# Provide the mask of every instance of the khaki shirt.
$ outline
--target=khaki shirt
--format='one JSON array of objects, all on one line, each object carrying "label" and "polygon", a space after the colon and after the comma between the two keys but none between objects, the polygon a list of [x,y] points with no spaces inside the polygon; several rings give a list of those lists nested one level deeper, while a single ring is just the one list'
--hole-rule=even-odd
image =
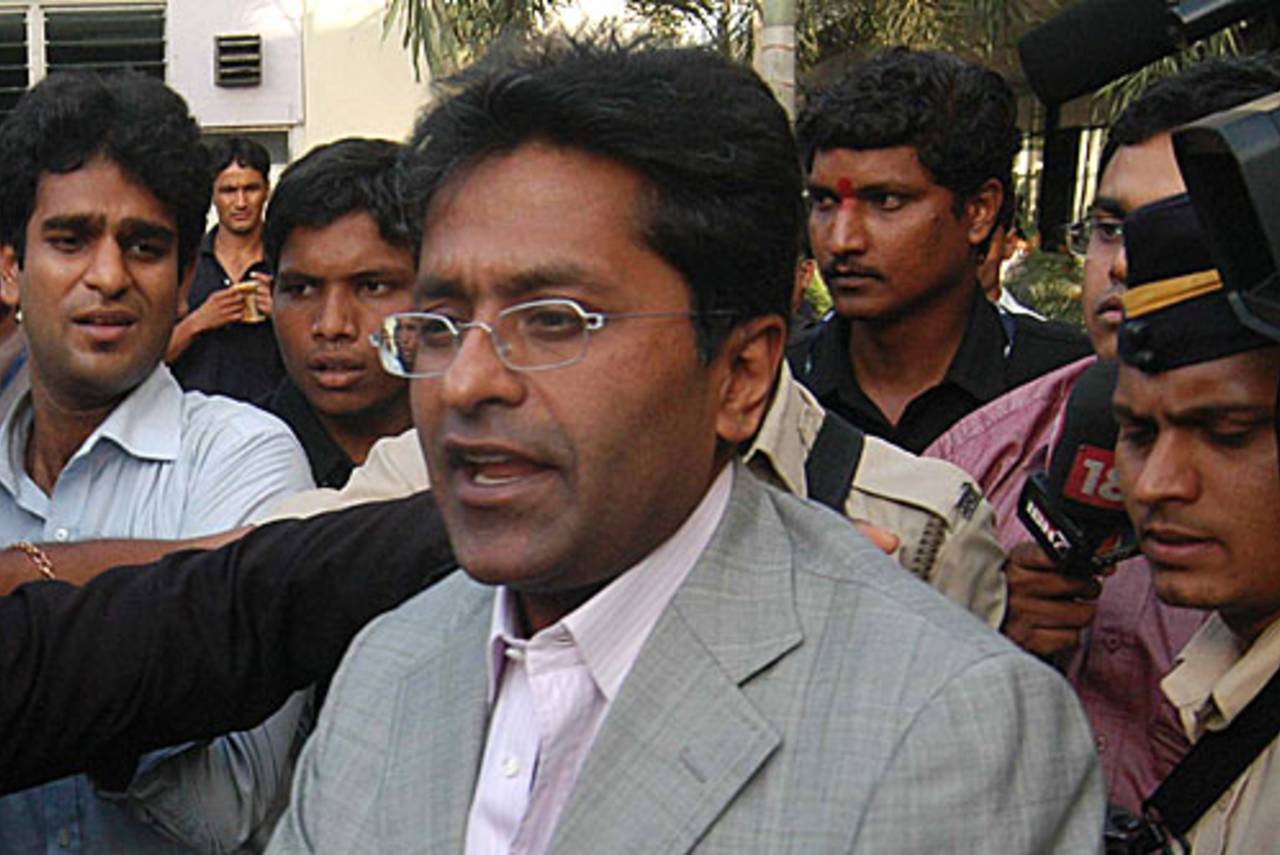
[{"label": "khaki shirt", "polygon": [[[1162,690],[1177,710],[1188,737],[1193,743],[1206,732],[1225,729],[1280,668],[1280,621],[1273,622],[1251,645],[1247,645],[1214,613],[1180,652],[1175,668],[1161,683]],[[1274,740],[1202,816],[1187,836],[1194,855],[1215,855],[1219,853],[1271,853],[1280,849],[1280,744]]]},{"label": "khaki shirt", "polygon": [[[1005,558],[995,533],[993,512],[970,477],[954,465],[938,460],[920,458],[877,437],[868,436],[844,509],[848,518],[868,522],[897,536],[901,542],[895,557],[907,569],[993,627],[1000,625],[1006,601],[1006,587],[1002,569]],[[796,495],[807,496],[805,463],[825,419],[825,411],[810,392],[796,380],[784,362],[778,387],[757,437],[745,455],[748,465],[756,474]]]},{"label": "khaki shirt", "polygon": [[[990,625],[997,627],[1003,616],[1006,589],[1001,568],[1005,557],[996,540],[992,510],[971,480],[958,468],[942,461],[920,458],[869,435],[845,508],[847,517],[868,522],[896,535],[901,541],[895,557],[902,565]],[[285,498],[262,522],[281,518],[306,516],[365,502],[398,498],[427,488],[428,476],[414,430],[378,441],[342,490],[319,489]],[[779,385],[757,438],[745,456],[755,474],[800,496],[807,495],[804,464],[826,414],[809,392],[796,382],[784,363]]]}]

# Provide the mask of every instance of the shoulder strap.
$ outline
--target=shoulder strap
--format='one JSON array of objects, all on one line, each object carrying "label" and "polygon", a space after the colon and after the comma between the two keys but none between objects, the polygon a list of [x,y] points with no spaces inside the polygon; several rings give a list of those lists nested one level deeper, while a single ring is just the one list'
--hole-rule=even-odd
[{"label": "shoulder strap", "polygon": [[865,436],[863,432],[835,413],[827,411],[813,446],[806,459],[805,468],[808,498],[821,503],[842,514],[849,493],[853,476],[857,469],[863,451]]},{"label": "shoulder strap", "polygon": [[1280,670],[1225,729],[1203,735],[1144,804],[1145,811],[1156,816],[1164,826],[1179,836],[1184,835],[1272,741],[1280,731]]}]

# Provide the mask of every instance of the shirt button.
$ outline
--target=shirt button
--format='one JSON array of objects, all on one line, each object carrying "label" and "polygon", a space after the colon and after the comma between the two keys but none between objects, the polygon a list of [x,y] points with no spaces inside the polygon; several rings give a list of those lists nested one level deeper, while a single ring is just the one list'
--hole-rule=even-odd
[{"label": "shirt button", "polygon": [[54,539],[60,542],[64,542],[68,540],[70,533],[66,528],[59,528],[54,531]]},{"label": "shirt button", "polygon": [[1120,638],[1112,634],[1105,637],[1103,642],[1105,647],[1109,652],[1114,653],[1120,648],[1121,644]]},{"label": "shirt button", "polygon": [[520,762],[516,756],[508,754],[502,759],[502,772],[505,777],[513,778],[520,773]]},{"label": "shirt button", "polygon": [[1107,740],[1105,736],[1098,736],[1095,740],[1096,751],[1100,754],[1105,752],[1107,747]]}]

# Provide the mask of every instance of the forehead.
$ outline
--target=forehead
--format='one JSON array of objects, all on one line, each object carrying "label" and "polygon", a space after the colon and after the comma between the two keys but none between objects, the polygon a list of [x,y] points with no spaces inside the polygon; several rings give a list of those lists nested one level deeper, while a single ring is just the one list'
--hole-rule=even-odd
[{"label": "forehead", "polygon": [[412,252],[407,248],[388,243],[382,236],[374,217],[366,211],[353,211],[324,226],[299,226],[290,230],[281,248],[279,262],[280,271],[317,267],[338,271],[368,270],[384,266],[389,262],[412,266]]},{"label": "forehead", "polygon": [[1153,416],[1180,414],[1191,410],[1235,407],[1272,408],[1276,402],[1277,380],[1280,376],[1280,348],[1268,347],[1150,375],[1123,363],[1120,367],[1114,401],[1140,414]]},{"label": "forehead", "polygon": [[241,165],[233,161],[216,176],[215,185],[219,187],[230,187],[250,185],[265,185],[266,178],[257,170],[251,167]]},{"label": "forehead", "polygon": [[935,184],[932,177],[922,164],[914,147],[904,145],[884,148],[859,150],[843,148],[821,150],[815,153],[808,182],[844,193],[851,192],[862,186],[888,183],[907,184],[923,187]]},{"label": "forehead", "polygon": [[485,159],[447,180],[435,196],[426,214],[419,273],[420,285],[436,278],[457,281],[468,291],[502,285],[503,280],[538,270],[575,270],[582,274],[580,285],[609,290],[634,290],[653,284],[645,272],[666,264],[644,241],[639,218],[646,186],[640,175],[613,160],[577,150],[536,143]]},{"label": "forehead", "polygon": [[1170,134],[1162,133],[1136,145],[1119,147],[1108,164],[1099,183],[1097,195],[1118,203],[1124,213],[1151,202],[1185,192],[1185,186],[1174,155]]},{"label": "forehead", "polygon": [[98,158],[71,172],[65,173],[44,172],[38,177],[31,221],[33,225],[52,217],[101,217],[111,222],[127,219],[144,221],[176,228],[175,219],[163,203],[148,189],[128,175],[114,161]]}]

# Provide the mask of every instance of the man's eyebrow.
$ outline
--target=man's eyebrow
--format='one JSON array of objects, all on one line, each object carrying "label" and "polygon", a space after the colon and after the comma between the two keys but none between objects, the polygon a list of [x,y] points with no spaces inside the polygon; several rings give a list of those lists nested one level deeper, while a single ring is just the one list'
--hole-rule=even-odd
[{"label": "man's eyebrow", "polygon": [[[495,290],[506,299],[515,299],[528,296],[549,289],[584,290],[600,291],[606,289],[600,278],[576,263],[554,263],[523,270],[505,277],[496,283]],[[414,296],[419,299],[452,299],[465,297],[468,291],[457,278],[427,274],[419,277],[414,288]]]},{"label": "man's eyebrow", "polygon": [[104,225],[104,220],[100,215],[82,214],[67,214],[63,215],[53,215],[41,221],[40,228],[42,232],[55,231],[65,231],[87,232],[93,230],[100,230]]},{"label": "man's eyebrow", "polygon": [[1122,219],[1127,213],[1127,207],[1114,197],[1104,196],[1099,196],[1095,198],[1090,206],[1090,212],[1093,213],[1099,212],[1109,214]]},{"label": "man's eyebrow", "polygon": [[160,223],[140,218],[127,218],[120,223],[119,233],[131,239],[142,239],[163,240],[167,242],[175,241],[176,235],[174,229]]},{"label": "man's eyebrow", "polygon": [[1275,411],[1269,406],[1251,404],[1209,403],[1167,413],[1167,418],[1173,424],[1194,426],[1208,424],[1226,419],[1233,419],[1248,422],[1262,422],[1272,420]]}]

